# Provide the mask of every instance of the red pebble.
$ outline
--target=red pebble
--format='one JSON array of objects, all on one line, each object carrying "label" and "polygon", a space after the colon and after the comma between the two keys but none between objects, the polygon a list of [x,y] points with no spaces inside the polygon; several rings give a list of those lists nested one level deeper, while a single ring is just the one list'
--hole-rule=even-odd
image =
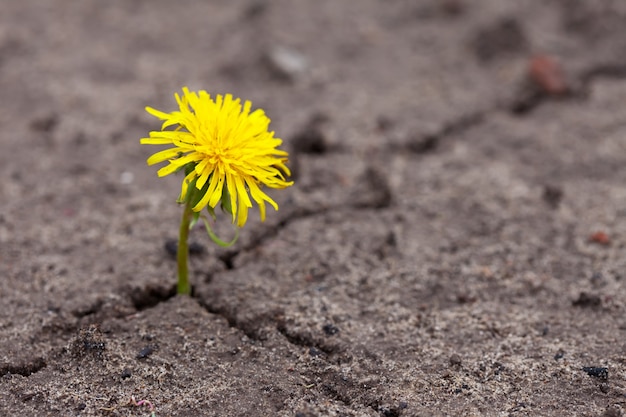
[{"label": "red pebble", "polygon": [[610,243],[610,238],[606,233],[601,231],[597,231],[590,236],[589,239],[590,242],[596,243],[604,245],[609,245]]},{"label": "red pebble", "polygon": [[560,63],[553,57],[545,55],[538,55],[531,58],[529,65],[529,76],[532,81],[547,94],[556,95],[560,95],[566,93],[569,89],[564,71]]}]

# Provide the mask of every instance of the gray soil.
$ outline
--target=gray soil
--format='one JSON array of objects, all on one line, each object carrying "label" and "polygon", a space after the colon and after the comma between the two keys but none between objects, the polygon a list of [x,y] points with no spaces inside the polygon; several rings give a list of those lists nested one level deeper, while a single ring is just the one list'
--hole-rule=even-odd
[{"label": "gray soil", "polygon": [[[357,0],[179,1],[159,0],[3,1],[0,17],[0,416],[9,416],[499,416],[568,415],[618,417],[626,410],[626,3],[620,0]],[[160,127],[143,106],[174,111],[173,93],[184,87],[235,94],[266,110],[290,154],[296,185],[287,190],[269,190],[281,207],[262,224],[255,212],[234,248],[222,249],[212,244],[201,229],[193,230],[192,297],[174,295],[176,264],[171,253],[182,208],[175,203],[182,177],[158,178],[144,160],[156,149],[139,145],[139,138]]]}]

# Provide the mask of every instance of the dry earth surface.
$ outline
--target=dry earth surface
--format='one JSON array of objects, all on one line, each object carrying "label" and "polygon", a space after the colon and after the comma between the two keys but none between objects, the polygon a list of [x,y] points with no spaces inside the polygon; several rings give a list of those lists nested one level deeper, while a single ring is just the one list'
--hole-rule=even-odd
[{"label": "dry earth surface", "polygon": [[[573,415],[615,417],[624,415],[626,399],[626,3],[621,0],[237,0],[3,1],[0,14],[0,334],[0,415],[5,416],[503,416]],[[215,93],[231,92],[266,110],[290,154],[296,186],[270,193],[281,205],[263,224],[255,214],[232,249],[220,249],[194,229],[193,297],[173,295],[176,265],[170,252],[182,208],[175,204],[181,178],[158,179],[145,160],[153,150],[137,140],[160,126],[142,109],[147,105],[174,111],[173,93],[185,85]]]}]

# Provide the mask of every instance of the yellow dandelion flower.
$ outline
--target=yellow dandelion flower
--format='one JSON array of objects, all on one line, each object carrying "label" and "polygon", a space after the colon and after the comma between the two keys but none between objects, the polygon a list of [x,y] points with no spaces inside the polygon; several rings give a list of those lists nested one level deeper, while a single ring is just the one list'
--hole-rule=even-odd
[{"label": "yellow dandelion flower", "polygon": [[223,207],[232,214],[232,221],[241,227],[247,222],[248,211],[252,206],[251,196],[259,207],[261,220],[265,220],[265,202],[269,203],[277,211],[279,206],[260,187],[281,188],[291,186],[294,182],[284,179],[291,174],[286,165],[288,153],[276,148],[282,144],[282,140],[274,137],[274,132],[268,130],[270,120],[261,109],[251,110],[251,101],[243,102],[229,94],[216,96],[214,101],[206,91],[192,92],[184,86],[182,96],[174,94],[180,110],[167,113],[146,106],[147,112],[163,121],[161,131],[152,131],[149,138],[142,138],[140,143],[154,145],[173,145],[173,147],[157,152],[148,158],[147,163],[151,165],[167,161],[168,165],[159,169],[157,173],[160,178],[183,169],[187,174],[182,183],[180,200],[185,199],[191,185],[198,190],[192,209],[198,213],[208,206],[212,210],[221,202]]}]

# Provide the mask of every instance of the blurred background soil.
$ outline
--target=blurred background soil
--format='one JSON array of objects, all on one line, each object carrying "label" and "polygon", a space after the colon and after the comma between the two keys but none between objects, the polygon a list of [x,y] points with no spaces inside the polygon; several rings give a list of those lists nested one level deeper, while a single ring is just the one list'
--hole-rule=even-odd
[{"label": "blurred background soil", "polygon": [[[624,1],[510,0],[333,0],[45,1],[3,1],[0,23],[0,416],[437,416],[536,416],[540,415],[623,416],[626,402],[626,8]],[[289,153],[296,186],[271,193],[281,207],[262,224],[255,212],[234,248],[218,249],[199,229],[191,232],[193,297],[174,296],[176,267],[173,252],[181,209],[176,203],[181,177],[159,179],[145,161],[154,149],[138,142],[160,124],[143,111],[146,105],[170,112],[176,108],[173,94],[184,86],[243,97],[266,111]]]}]

